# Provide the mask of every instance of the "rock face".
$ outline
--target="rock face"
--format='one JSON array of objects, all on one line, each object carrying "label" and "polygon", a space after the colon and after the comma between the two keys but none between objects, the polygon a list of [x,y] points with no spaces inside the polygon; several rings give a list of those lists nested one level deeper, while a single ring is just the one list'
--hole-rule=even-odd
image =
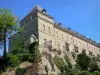
[{"label": "rock face", "polygon": [[[18,67],[21,68],[27,68],[33,65],[31,64],[33,63],[26,62],[21,63]],[[16,72],[17,67],[15,68],[14,69],[14,70],[2,73],[1,75],[17,75],[15,74]],[[28,74],[27,73],[27,75],[28,75]]]},{"label": "rock face", "polygon": [[19,67],[22,68],[27,68],[33,65],[31,64],[33,63],[26,62],[24,62],[20,64]]},{"label": "rock face", "polygon": [[[43,47],[41,52],[42,58],[41,56],[42,61],[40,65],[39,63],[39,68],[40,66],[39,70],[40,68],[39,73],[42,74],[46,74],[51,75],[49,74],[58,75],[59,72],[60,74],[60,71],[55,64],[53,59],[55,56],[59,56],[58,57],[63,59],[64,62],[66,62],[64,58],[65,55],[67,55],[70,60],[71,64],[74,65],[75,63],[75,59],[73,57],[72,53],[68,51],[56,50],[53,49],[49,50],[51,48],[46,47],[44,50]],[[45,66],[48,68],[48,72],[46,71]]]},{"label": "rock face", "polygon": [[16,75],[14,69],[13,71],[5,72],[0,75]]}]

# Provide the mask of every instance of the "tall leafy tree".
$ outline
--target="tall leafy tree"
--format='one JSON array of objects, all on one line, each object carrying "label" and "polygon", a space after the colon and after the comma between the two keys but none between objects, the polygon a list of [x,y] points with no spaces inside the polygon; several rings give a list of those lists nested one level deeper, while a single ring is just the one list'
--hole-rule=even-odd
[{"label": "tall leafy tree", "polygon": [[[18,18],[15,17],[11,10],[5,9],[0,9],[0,43],[4,43],[3,44],[4,50],[4,54],[3,54],[5,61],[6,59],[6,48],[7,38],[11,32],[12,33],[14,31],[18,30]],[[0,45],[1,45],[2,44],[0,44]]]}]

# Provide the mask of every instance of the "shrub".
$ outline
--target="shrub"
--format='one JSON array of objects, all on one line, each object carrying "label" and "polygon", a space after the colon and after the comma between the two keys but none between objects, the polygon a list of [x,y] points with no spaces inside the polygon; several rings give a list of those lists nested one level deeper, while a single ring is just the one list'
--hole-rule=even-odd
[{"label": "shrub", "polygon": [[90,70],[91,72],[98,71],[99,71],[99,68],[97,63],[93,62],[91,62],[90,66]]},{"label": "shrub", "polygon": [[[36,41],[32,43],[30,45],[29,43],[28,49],[30,54],[34,53],[35,46],[39,46],[38,45],[38,42]],[[37,47],[37,48],[38,48],[39,47]]]},{"label": "shrub", "polygon": [[5,66],[5,61],[3,57],[0,57],[0,70],[1,72],[5,70],[6,64]]},{"label": "shrub", "polygon": [[10,66],[8,66],[7,71],[12,71],[14,69]]},{"label": "shrub", "polygon": [[24,75],[24,74],[26,71],[26,69],[22,68],[17,68],[16,71],[16,75]]},{"label": "shrub", "polygon": [[66,62],[70,62],[69,58],[66,54],[64,57],[64,58]]},{"label": "shrub", "polygon": [[65,73],[64,73],[60,73],[57,75],[69,75]]},{"label": "shrub", "polygon": [[3,71],[4,70],[0,70],[0,75]]},{"label": "shrub", "polygon": [[96,57],[92,57],[90,64],[90,66],[89,67],[91,72],[98,71],[99,71],[99,68],[98,63],[96,59]]},{"label": "shrub", "polygon": [[100,72],[96,71],[92,73],[94,74],[92,75],[100,75]]},{"label": "shrub", "polygon": [[90,60],[90,59],[83,50],[82,53],[77,56],[77,58],[76,62],[80,67],[82,70],[87,70],[89,66]]},{"label": "shrub", "polygon": [[72,68],[72,63],[71,65],[70,60],[68,56],[66,55],[65,54],[64,58],[68,65],[68,68]]},{"label": "shrub", "polygon": [[77,64],[75,64],[74,67],[76,69],[81,70],[81,67]]},{"label": "shrub", "polygon": [[38,46],[38,42],[36,41],[32,43],[31,43],[28,48],[30,53],[31,54],[33,55],[29,57],[31,58],[33,63],[36,63],[34,62],[39,63],[41,60],[41,56]]},{"label": "shrub", "polygon": [[10,52],[13,54],[20,54],[25,53],[25,50],[22,48],[17,48],[19,49],[14,49]]},{"label": "shrub", "polygon": [[75,69],[70,69],[70,71],[66,73],[68,73],[68,75],[77,75],[79,70]]},{"label": "shrub", "polygon": [[26,53],[24,54],[20,54],[18,55],[20,59],[22,62],[27,61],[29,61],[29,57],[33,55],[31,54]]},{"label": "shrub", "polygon": [[91,73],[87,71],[81,71],[76,74],[78,75],[91,75]]},{"label": "shrub", "polygon": [[65,73],[67,69],[67,67],[64,62],[62,58],[60,58],[57,56],[54,57],[54,62],[55,64],[62,73]]},{"label": "shrub", "polygon": [[54,57],[54,62],[59,69],[60,69],[65,66],[65,64],[62,58],[60,58],[57,56]]},{"label": "shrub", "polygon": [[75,56],[75,52],[71,52],[73,59],[75,59],[76,55]]},{"label": "shrub", "polygon": [[17,40],[17,39],[13,41],[14,44],[12,49],[11,52],[13,54],[20,54],[25,53],[24,46],[24,41],[22,37],[20,40]]},{"label": "shrub", "polygon": [[18,55],[8,54],[7,57],[8,63],[7,61],[8,65],[8,66],[12,66],[13,67],[17,66],[20,62],[20,59]]},{"label": "shrub", "polygon": [[29,56],[29,62],[34,62],[34,60],[33,56]]}]

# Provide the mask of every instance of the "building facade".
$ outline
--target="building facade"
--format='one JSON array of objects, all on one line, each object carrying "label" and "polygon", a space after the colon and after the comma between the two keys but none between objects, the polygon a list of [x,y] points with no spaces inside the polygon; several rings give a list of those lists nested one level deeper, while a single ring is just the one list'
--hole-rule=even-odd
[{"label": "building facade", "polygon": [[[86,51],[86,53],[91,55],[98,56],[100,53],[100,44],[84,36],[79,33],[74,31],[70,28],[62,27],[64,26],[60,23],[56,23],[53,18],[53,17],[48,14],[47,14],[46,10],[41,8],[41,7],[37,5],[37,6],[34,7],[28,14],[28,15],[23,18],[20,22],[21,27],[24,27],[24,29],[21,35],[19,36],[22,37],[25,39],[25,46],[27,46],[27,43],[30,43],[34,41],[34,35],[36,40],[36,37],[39,42],[40,50],[41,54],[43,51],[47,51],[43,48],[45,44],[46,44],[52,47],[52,49],[60,50],[62,54],[62,57],[64,52],[65,54],[65,51],[80,53],[82,52],[82,50]],[[9,43],[10,48],[8,49],[11,49],[11,47],[13,44],[13,42],[11,41],[15,40],[11,38],[10,41],[10,45]],[[52,53],[52,56],[56,55]],[[45,64],[45,59],[43,59],[44,61]]]}]

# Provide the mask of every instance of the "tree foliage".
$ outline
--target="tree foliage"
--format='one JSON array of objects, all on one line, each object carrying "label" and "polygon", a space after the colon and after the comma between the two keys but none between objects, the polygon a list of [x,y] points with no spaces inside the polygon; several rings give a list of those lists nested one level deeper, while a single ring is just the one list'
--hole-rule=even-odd
[{"label": "tree foliage", "polygon": [[62,58],[60,58],[57,56],[54,57],[54,61],[55,65],[59,68],[57,69],[60,69],[60,71],[65,71],[63,69],[65,68],[65,64]]},{"label": "tree foliage", "polygon": [[13,30],[14,31],[18,30],[18,20],[14,15],[11,10],[5,9],[0,9],[0,47],[3,42],[4,50],[4,57],[6,60],[6,44],[7,40],[6,42],[7,36],[9,36],[10,32],[11,34]]},{"label": "tree foliage", "polygon": [[17,30],[18,26],[17,28],[18,20],[13,14],[11,10],[5,9],[0,9],[0,28],[1,30],[6,29],[7,33],[8,32],[12,30]]},{"label": "tree foliage", "polygon": [[37,41],[34,42],[30,44],[28,50],[29,48],[29,53],[33,55],[29,58],[34,60],[31,61],[33,62],[36,63],[39,63],[41,61],[41,57],[40,52],[38,46],[39,46]]},{"label": "tree foliage", "polygon": [[68,68],[72,68],[72,65],[68,56],[66,55],[65,54],[64,58],[68,65]]},{"label": "tree foliage", "polygon": [[90,62],[89,67],[91,72],[98,71],[99,71],[99,67],[98,62],[96,58],[97,57],[92,57]]},{"label": "tree foliage", "polygon": [[7,62],[8,66],[14,67],[18,65],[20,62],[20,57],[18,55],[8,54],[7,55],[7,59],[8,61]]},{"label": "tree foliage", "polygon": [[21,40],[17,39],[19,40],[13,40],[13,44],[14,44],[12,48],[11,53],[16,54],[21,54],[25,53],[24,44],[24,40],[22,38]]},{"label": "tree foliage", "polygon": [[77,60],[76,61],[77,65],[79,65],[82,70],[87,70],[89,66],[90,60],[90,59],[83,50],[82,53],[77,56]]}]

